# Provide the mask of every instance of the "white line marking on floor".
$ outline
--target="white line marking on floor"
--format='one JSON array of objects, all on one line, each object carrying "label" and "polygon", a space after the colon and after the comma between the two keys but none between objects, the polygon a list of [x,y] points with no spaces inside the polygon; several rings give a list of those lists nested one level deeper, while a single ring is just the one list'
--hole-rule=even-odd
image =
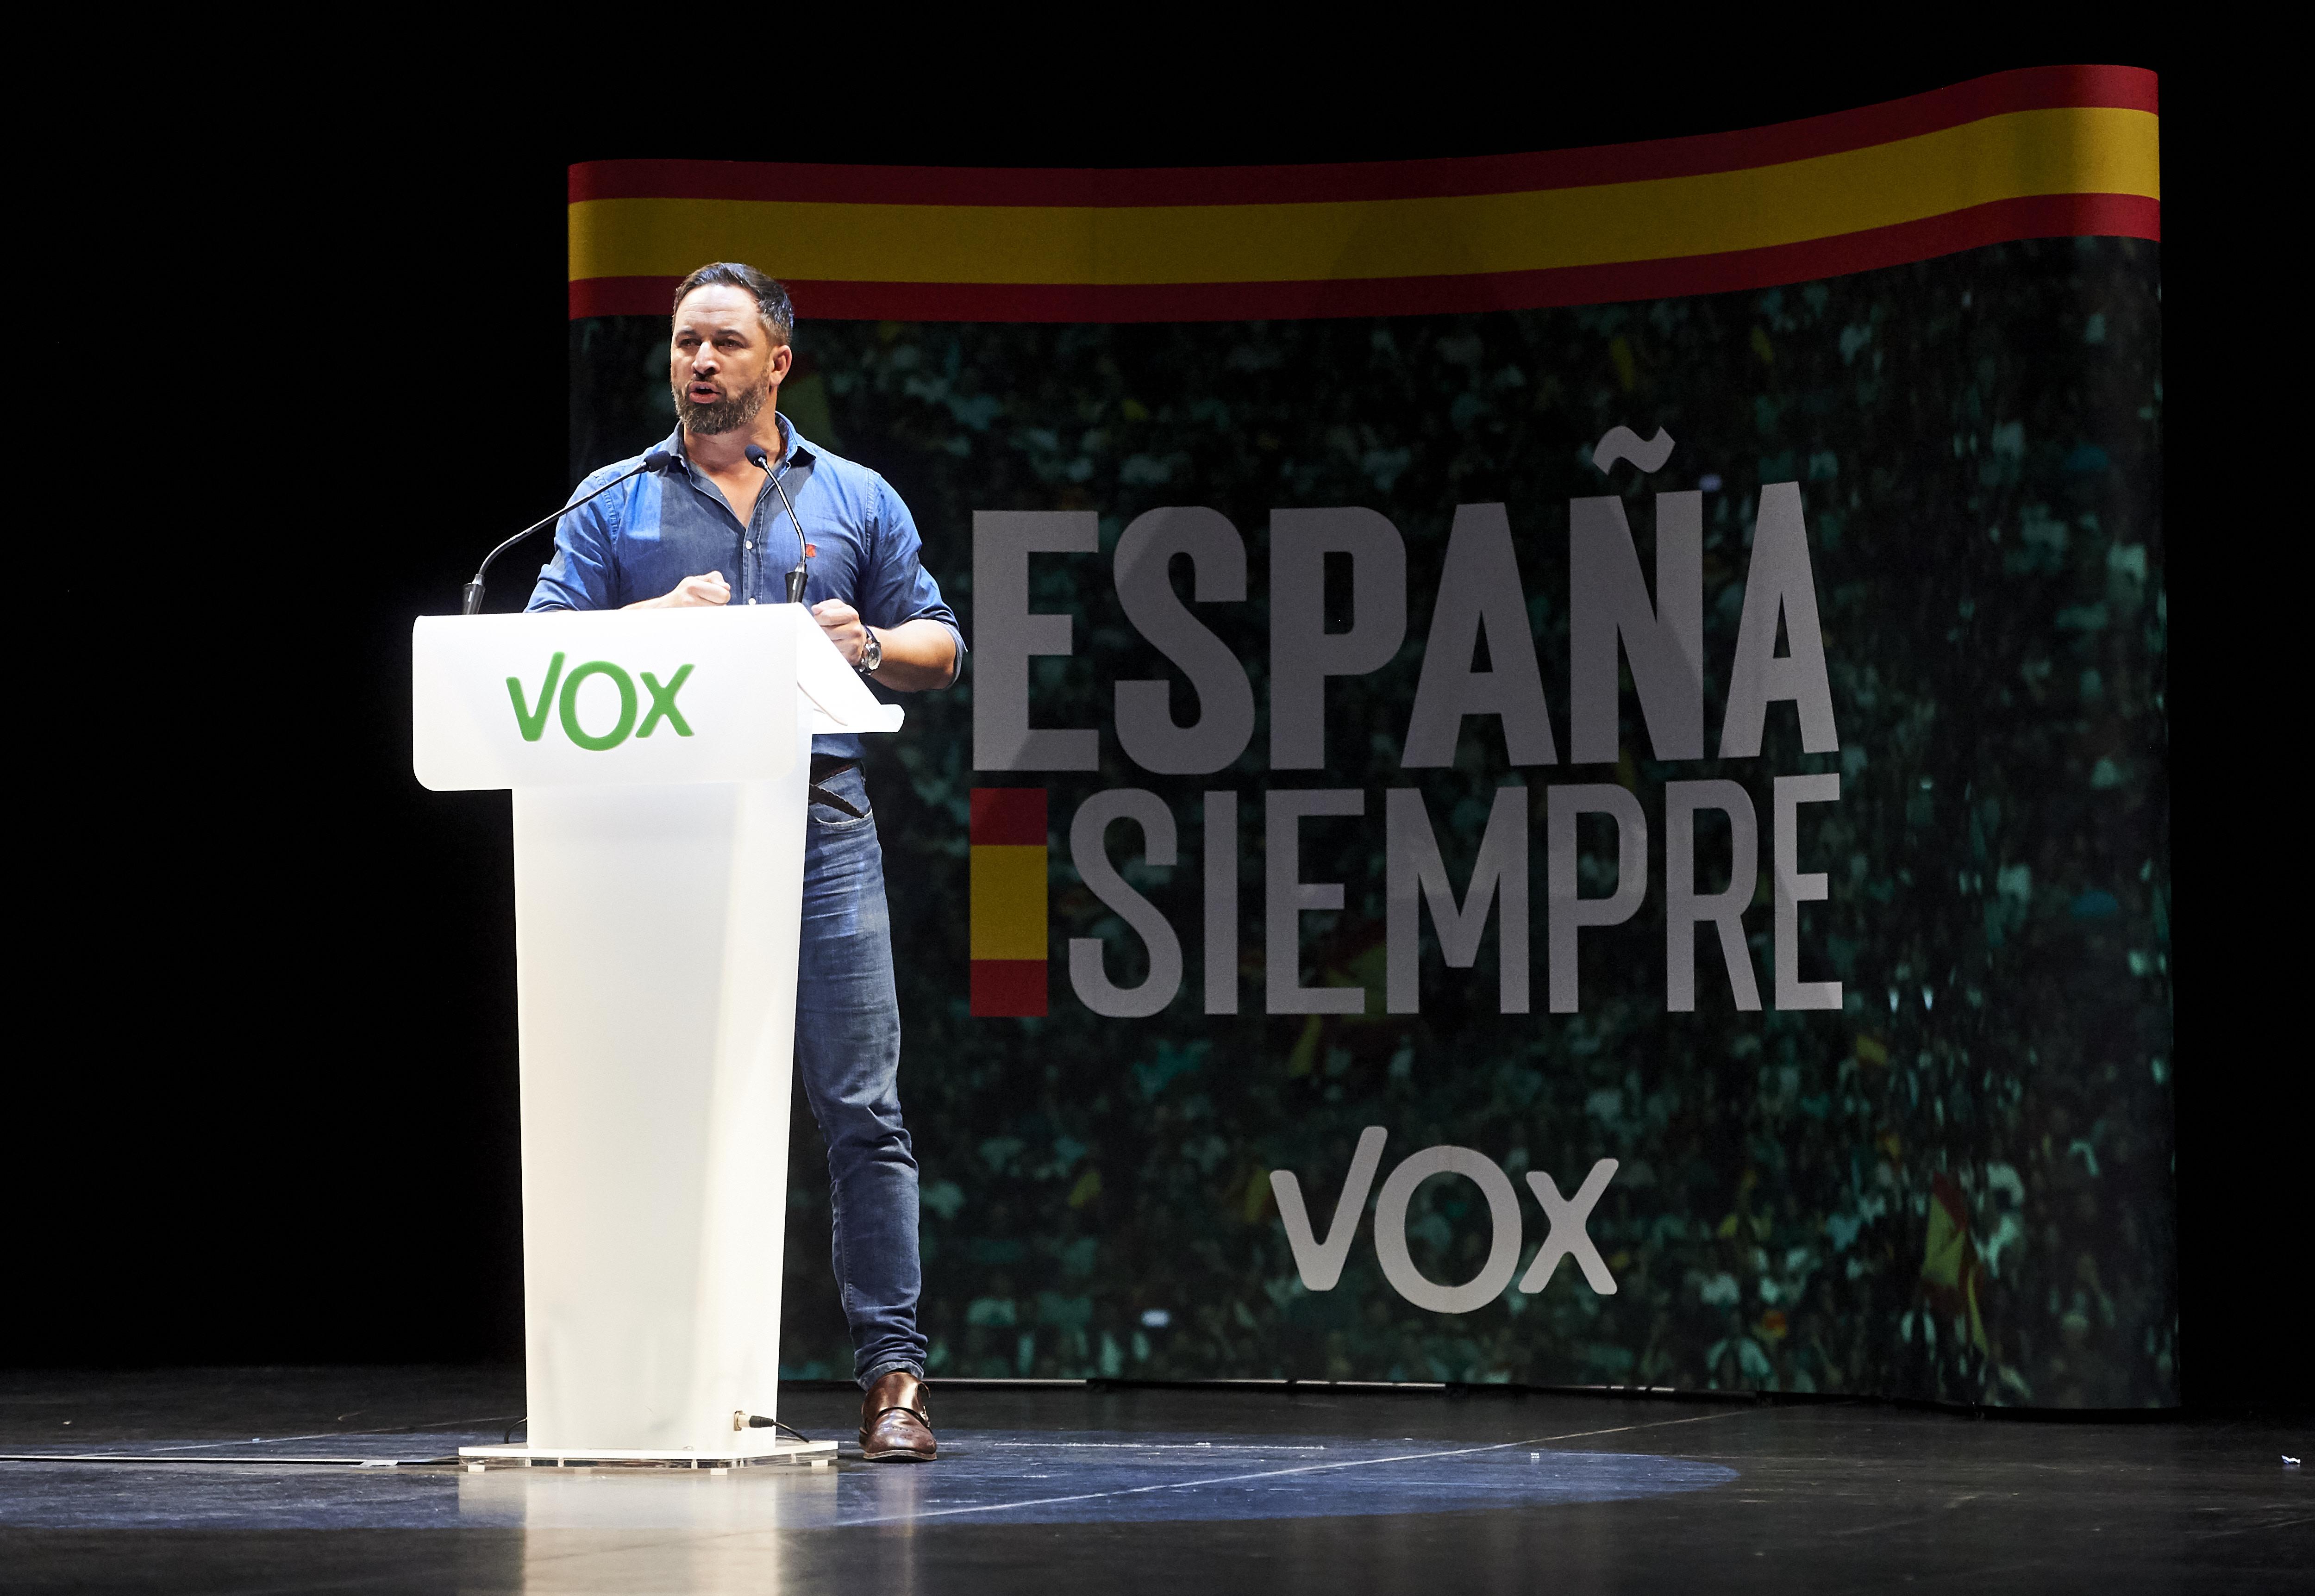
[{"label": "white line marking on floor", "polygon": [[1423,1461],[1548,1444],[1554,1442],[1705,1422],[1742,1415],[1754,1409],[1735,1409],[1719,1413],[1517,1441],[1378,1458],[1325,1462],[1249,1473],[1016,1502],[930,1509],[910,1513],[848,1521],[839,1527],[849,1528],[891,1522],[912,1522],[936,1517],[1010,1511],[1218,1485],[1406,1461]]}]

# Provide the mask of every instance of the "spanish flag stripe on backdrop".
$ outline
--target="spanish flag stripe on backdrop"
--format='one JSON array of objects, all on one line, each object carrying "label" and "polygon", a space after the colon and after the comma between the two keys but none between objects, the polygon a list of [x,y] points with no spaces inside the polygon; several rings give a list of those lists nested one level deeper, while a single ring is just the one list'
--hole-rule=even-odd
[{"label": "spanish flag stripe on backdrop", "polygon": [[703,260],[745,258],[789,280],[806,317],[1013,321],[1200,320],[1515,308],[1752,288],[1883,266],[2011,239],[2095,234],[2160,238],[2159,130],[2152,75],[2129,68],[2070,67],[2004,74],[1893,104],[1751,132],[1491,160],[1158,172],[988,172],[674,162],[599,162],[572,169],[571,314],[665,314],[673,283]]},{"label": "spanish flag stripe on backdrop", "polygon": [[1760,129],[1663,140],[1506,155],[1333,164],[1139,169],[983,169],[654,160],[599,161],[570,168],[569,200],[665,197],[904,205],[1070,206],[1202,205],[1377,200],[1498,193],[1679,177],[1778,164],[1903,140],[2015,111],[2098,107],[2156,113],[2156,75],[2139,68],[2075,66],[2005,72],[1898,101]]},{"label": "spanish flag stripe on backdrop", "polygon": [[1042,788],[974,788],[970,799],[970,1014],[978,1016],[1039,1016],[1048,1013],[1048,796]]}]

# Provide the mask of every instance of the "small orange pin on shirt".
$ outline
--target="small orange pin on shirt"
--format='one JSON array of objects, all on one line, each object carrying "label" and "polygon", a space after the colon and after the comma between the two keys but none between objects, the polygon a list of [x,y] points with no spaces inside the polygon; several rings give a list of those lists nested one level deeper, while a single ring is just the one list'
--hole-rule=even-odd
[{"label": "small orange pin on shirt", "polygon": [[804,552],[807,559],[816,557],[816,545],[807,542],[804,545]]}]

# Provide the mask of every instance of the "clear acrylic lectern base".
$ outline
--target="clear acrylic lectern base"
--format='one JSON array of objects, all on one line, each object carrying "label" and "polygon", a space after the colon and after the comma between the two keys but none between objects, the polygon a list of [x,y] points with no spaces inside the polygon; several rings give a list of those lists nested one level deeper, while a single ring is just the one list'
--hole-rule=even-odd
[{"label": "clear acrylic lectern base", "polygon": [[480,1472],[492,1466],[562,1468],[660,1468],[696,1469],[723,1473],[732,1468],[771,1465],[829,1466],[837,1460],[838,1444],[834,1440],[802,1441],[784,1440],[752,1443],[746,1453],[712,1455],[692,1450],[663,1450],[643,1449],[561,1449],[519,1445],[463,1446],[457,1450],[462,1464],[470,1472]]}]

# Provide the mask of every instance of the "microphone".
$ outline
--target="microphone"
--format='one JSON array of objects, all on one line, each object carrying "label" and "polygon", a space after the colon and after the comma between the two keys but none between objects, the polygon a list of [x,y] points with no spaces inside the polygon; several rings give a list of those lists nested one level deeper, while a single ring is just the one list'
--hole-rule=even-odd
[{"label": "microphone", "polygon": [[522,538],[558,520],[563,515],[645,472],[663,472],[677,466],[680,457],[672,450],[659,448],[647,454],[636,467],[607,483],[584,497],[572,501],[501,543],[483,560],[474,578],[465,586],[462,615],[478,614],[483,595],[484,576],[492,562]]},{"label": "microphone", "polygon": [[770,457],[761,446],[750,444],[745,451],[748,459],[763,470],[786,510],[798,539],[799,557],[797,563],[785,576],[786,601],[794,605],[802,602],[808,578],[808,565],[811,551],[799,520],[777,475],[774,474]]}]

